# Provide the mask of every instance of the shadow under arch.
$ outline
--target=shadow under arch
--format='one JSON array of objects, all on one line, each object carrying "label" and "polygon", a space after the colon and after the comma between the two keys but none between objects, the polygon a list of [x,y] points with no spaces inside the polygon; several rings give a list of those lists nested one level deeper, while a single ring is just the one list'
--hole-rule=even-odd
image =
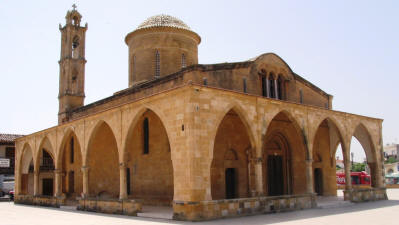
[{"label": "shadow under arch", "polygon": [[19,175],[18,173],[19,179],[18,190],[16,190],[18,194],[23,194],[21,195],[29,194],[33,195],[33,187],[29,187],[29,175],[30,171],[31,173],[33,172],[33,168],[31,167],[31,163],[34,168],[34,160],[33,151],[29,143],[27,141],[23,146],[21,155],[19,159],[19,162],[17,162],[19,166]]},{"label": "shadow under arch", "polygon": [[325,117],[320,121],[315,130],[313,138],[313,147],[312,151],[313,157],[312,156],[313,162],[312,163],[314,191],[319,195],[333,196],[337,194],[336,173],[336,164],[335,153],[339,144],[341,144],[342,152],[345,157],[345,149],[343,136],[340,129],[339,129],[335,120],[329,117]]},{"label": "shadow under arch", "polygon": [[337,149],[340,143],[341,143],[341,147],[343,151],[343,154],[346,150],[344,144],[343,145],[344,141],[345,134],[343,133],[343,129],[339,125],[335,118],[327,116],[321,119],[317,125],[315,131],[311,140],[315,141],[317,133],[319,130],[321,125],[326,121],[329,128],[331,127],[335,133],[336,135],[337,140],[333,140],[334,142],[335,143],[331,143],[330,147],[331,147],[330,151],[330,155],[333,157],[335,156]]},{"label": "shadow under arch", "polygon": [[39,172],[38,179],[39,185],[38,183],[39,190],[37,190],[40,195],[53,196],[55,189],[55,176],[54,172],[55,166],[55,150],[48,137],[44,136],[40,142],[38,150],[36,154],[36,159],[35,170]]},{"label": "shadow under arch", "polygon": [[[121,154],[120,163],[126,162],[125,157],[127,146],[127,141],[132,134],[134,129],[137,125],[140,119],[146,112],[150,111],[152,112],[158,117],[162,124],[166,132],[166,134],[169,141],[170,139],[170,134],[171,132],[169,127],[165,126],[165,117],[163,113],[155,107],[149,105],[145,105],[138,110],[133,117],[130,118],[128,123],[129,125],[128,129],[125,136],[123,137],[125,141],[124,141]],[[171,145],[171,149],[173,149],[172,147]]]},{"label": "shadow under arch", "polygon": [[131,119],[125,138],[121,162],[126,166],[127,182],[127,193],[130,198],[138,198],[142,199],[144,204],[170,205],[175,194],[174,183],[174,170],[172,156],[171,144],[169,139],[168,132],[161,114],[150,107],[145,106],[138,110]]},{"label": "shadow under arch", "polygon": [[[303,179],[303,174],[305,174],[306,167],[304,162],[309,157],[309,153],[306,138],[295,118],[286,110],[281,110],[273,116],[273,118],[267,126],[266,132],[262,136],[262,140],[263,178],[263,185],[265,193],[269,194],[270,190],[282,189],[279,186],[284,185],[283,189],[285,193],[277,192],[272,192],[271,195],[292,194],[301,194],[306,193],[306,179]],[[280,176],[285,180],[278,180],[279,176],[274,176],[273,174],[278,172],[282,174]],[[270,181],[270,177],[276,177],[274,181]],[[275,143],[283,143],[287,143],[279,145]],[[277,187],[272,186],[277,184]],[[276,166],[269,166],[272,164]],[[283,142],[280,140],[286,140]]]},{"label": "shadow under arch", "polygon": [[254,166],[248,162],[255,156],[255,140],[244,112],[239,106],[232,104],[224,112],[220,114],[216,121],[216,128],[210,136],[212,139],[210,171],[211,196],[213,200],[218,199],[241,198],[251,196],[251,192],[255,190],[254,175],[248,171],[254,171]]},{"label": "shadow under arch", "polygon": [[279,120],[278,116],[279,116],[283,115],[292,125],[295,129],[301,140],[301,143],[305,149],[306,156],[308,159],[309,155],[309,151],[307,143],[307,139],[303,131],[296,118],[288,111],[284,109],[275,113],[269,123],[268,122],[265,128],[266,131],[265,134],[263,134],[261,138],[262,142],[262,149],[264,149],[265,139],[266,138],[269,131],[270,126],[274,119],[275,120]]},{"label": "shadow under arch", "polygon": [[83,155],[82,151],[82,145],[79,143],[81,143],[73,128],[69,127],[65,133],[64,131],[64,135],[62,139],[61,143],[57,152],[56,160],[55,162],[56,168],[61,168],[61,166],[63,155],[66,149],[65,148],[66,144],[67,146],[67,141],[70,140],[71,137],[73,137],[76,141],[75,145],[78,145],[79,153],[79,154]]},{"label": "shadow under arch", "polygon": [[80,142],[73,128],[69,126],[64,134],[58,152],[56,160],[56,169],[60,170],[63,175],[60,180],[60,190],[67,198],[74,199],[81,194],[83,190],[82,177],[82,173],[81,169],[83,165],[82,159],[82,155]]},{"label": "shadow under arch", "polygon": [[118,198],[120,189],[119,160],[119,152],[116,137],[110,125],[105,120],[98,120],[91,132],[87,147],[82,160],[84,166],[89,168],[88,185],[88,196],[102,198],[102,199],[109,198]]},{"label": "shadow under arch", "polygon": [[214,142],[219,127],[225,117],[230,111],[234,111],[240,118],[241,121],[244,125],[246,129],[251,144],[251,148],[255,149],[256,143],[255,135],[253,133],[251,127],[249,123],[249,120],[244,109],[236,103],[230,103],[223,112],[220,113],[217,117],[215,121],[215,125],[216,129],[213,129],[211,135],[210,133],[211,143],[211,148],[210,146],[211,153],[210,155],[212,156],[211,160],[212,162],[214,149]]},{"label": "shadow under arch", "polygon": [[362,147],[365,153],[368,166],[370,170],[371,181],[371,185],[372,187],[376,187],[380,185],[378,182],[382,180],[381,175],[382,174],[378,172],[378,168],[380,167],[380,163],[377,159],[377,155],[375,145],[368,129],[362,122],[359,122],[357,126],[355,128],[352,133],[352,138],[355,137],[358,141]]},{"label": "shadow under arch", "polygon": [[34,157],[34,162],[35,168],[39,168],[35,166],[40,166],[40,162],[39,162],[41,154],[44,149],[51,157],[53,161],[53,165],[55,162],[55,150],[48,137],[46,136],[44,137],[43,137],[36,152],[35,159]]}]

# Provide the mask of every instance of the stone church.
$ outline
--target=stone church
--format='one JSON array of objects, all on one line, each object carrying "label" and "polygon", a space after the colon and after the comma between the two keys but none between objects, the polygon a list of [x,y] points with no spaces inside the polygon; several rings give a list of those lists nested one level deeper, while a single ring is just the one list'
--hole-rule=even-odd
[{"label": "stone church", "polygon": [[203,220],[260,213],[276,212],[316,207],[316,195],[333,196],[337,195],[335,154],[340,143],[344,158],[346,180],[350,180],[350,144],[353,137],[358,139],[366,153],[368,165],[371,171],[371,187],[359,189],[347,182],[344,193],[346,200],[357,202],[371,200],[386,199],[383,164],[382,119],[368,117],[333,110],[332,96],[294,72],[284,60],[274,53],[266,53],[243,62],[211,64],[199,64],[198,47],[202,38],[182,21],[172,16],[159,15],[148,18],[124,38],[128,48],[129,72],[128,88],[119,91],[104,99],[85,105],[85,37],[88,26],[82,25],[80,13],[74,8],[67,12],[65,26],[60,25],[61,39],[61,57],[59,61],[59,104],[58,125],[17,139],[15,173],[16,203],[53,206],[74,205],[81,210],[132,215],[137,215],[145,205],[168,206],[173,208],[173,218],[177,220]]}]

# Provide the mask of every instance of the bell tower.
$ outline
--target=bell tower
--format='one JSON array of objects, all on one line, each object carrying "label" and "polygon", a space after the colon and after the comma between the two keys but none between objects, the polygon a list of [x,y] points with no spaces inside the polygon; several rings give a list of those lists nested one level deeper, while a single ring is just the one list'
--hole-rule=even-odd
[{"label": "bell tower", "polygon": [[74,109],[84,105],[84,101],[85,95],[84,91],[85,71],[85,66],[86,62],[85,55],[85,34],[88,28],[87,23],[83,26],[80,26],[82,16],[76,9],[75,3],[72,10],[67,12],[66,17],[66,24],[62,27],[60,23],[59,27],[61,34],[61,54],[59,62],[60,67],[59,88],[59,104],[58,123],[61,124],[69,120],[69,112]]}]

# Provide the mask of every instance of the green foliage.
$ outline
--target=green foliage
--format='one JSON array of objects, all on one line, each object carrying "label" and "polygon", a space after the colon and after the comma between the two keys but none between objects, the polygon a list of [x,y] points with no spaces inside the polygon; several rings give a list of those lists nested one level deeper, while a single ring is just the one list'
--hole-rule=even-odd
[{"label": "green foliage", "polygon": [[365,163],[354,163],[352,167],[352,171],[354,172],[358,172],[365,171],[365,167],[366,167]]},{"label": "green foliage", "polygon": [[394,163],[398,161],[393,157],[389,157],[388,160],[385,161],[385,163]]}]

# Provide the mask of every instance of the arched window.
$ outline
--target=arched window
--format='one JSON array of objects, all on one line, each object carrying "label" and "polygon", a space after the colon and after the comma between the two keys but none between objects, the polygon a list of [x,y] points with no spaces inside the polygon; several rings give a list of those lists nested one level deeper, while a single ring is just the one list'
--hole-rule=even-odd
[{"label": "arched window", "polygon": [[143,122],[143,154],[149,154],[149,123],[148,118],[145,118]]},{"label": "arched window", "polygon": [[270,96],[269,97],[273,98],[277,97],[275,95],[275,87],[274,76],[275,75],[271,74],[269,76],[269,94]]},{"label": "arched window", "polygon": [[78,58],[78,51],[79,41],[79,37],[77,36],[75,36],[72,41],[72,58],[76,58],[74,59]]},{"label": "arched window", "polygon": [[160,77],[160,55],[158,50],[156,50],[155,57],[155,77],[158,78]]},{"label": "arched window", "polygon": [[185,68],[186,66],[186,58],[184,53],[183,52],[181,59],[182,68]]},{"label": "arched window", "polygon": [[137,56],[133,55],[132,66],[132,80],[134,80],[136,72],[136,57]]},{"label": "arched window", "polygon": [[268,97],[268,93],[267,89],[268,85],[267,86],[268,82],[267,84],[268,81],[266,76],[266,72],[263,68],[260,73],[261,79],[261,80],[262,96],[264,97]]},{"label": "arched window", "polygon": [[74,141],[73,136],[70,140],[70,162],[71,164],[74,163]]},{"label": "arched window", "polygon": [[299,98],[301,105],[303,102],[303,92],[301,89],[299,92]]},{"label": "arched window", "polygon": [[277,99],[283,100],[281,99],[283,99],[283,87],[282,83],[283,83],[281,76],[279,76],[277,80],[277,92],[278,94]]}]

